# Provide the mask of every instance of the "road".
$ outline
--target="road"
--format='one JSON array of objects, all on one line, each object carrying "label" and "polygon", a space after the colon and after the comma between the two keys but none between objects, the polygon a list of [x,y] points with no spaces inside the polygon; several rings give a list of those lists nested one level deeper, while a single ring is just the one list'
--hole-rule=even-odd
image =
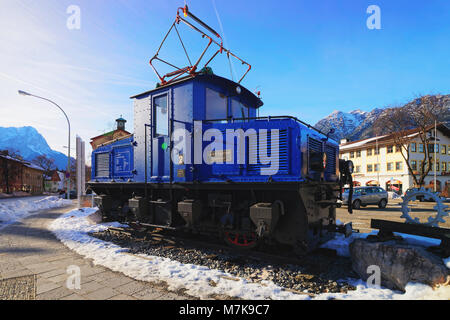
[{"label": "road", "polygon": [[[380,219],[401,222],[405,222],[405,219],[401,218],[401,206],[402,200],[395,200],[391,200],[385,209],[381,209],[374,205],[363,207],[359,210],[354,210],[352,215],[348,213],[346,205],[337,209],[336,215],[339,220],[344,223],[353,222],[353,229],[358,229],[364,233],[373,231],[370,227],[370,219]],[[432,208],[437,204],[433,202],[422,202],[415,201],[410,203],[413,211],[409,214],[413,217],[418,217],[421,222],[425,222],[429,216],[436,216],[436,211]],[[446,223],[440,225],[440,227],[450,228],[450,217],[446,217]],[[445,204],[450,206],[450,202]]]}]

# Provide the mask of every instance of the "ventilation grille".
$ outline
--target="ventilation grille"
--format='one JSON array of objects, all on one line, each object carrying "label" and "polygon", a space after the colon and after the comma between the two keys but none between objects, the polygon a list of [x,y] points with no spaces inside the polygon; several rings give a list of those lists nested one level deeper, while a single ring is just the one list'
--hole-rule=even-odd
[{"label": "ventilation grille", "polygon": [[322,153],[322,142],[313,138],[309,137],[308,140],[308,169],[311,170],[311,166],[310,159],[311,159],[313,154],[316,153]]},{"label": "ventilation grille", "polygon": [[325,149],[325,150],[327,157],[327,164],[325,172],[331,174],[336,174],[336,148],[327,145]]},{"label": "ventilation grille", "polygon": [[266,157],[272,157],[272,152],[271,148],[272,142],[272,134],[271,130],[268,130],[267,137],[263,140],[260,135],[258,141],[257,146],[249,146],[249,154],[248,159],[254,158],[258,160],[256,164],[248,164],[248,175],[259,175],[262,173],[262,169],[266,168],[267,169],[271,167],[276,169],[278,166],[278,172],[275,174],[289,174],[289,134],[287,129],[282,129],[284,130],[279,130],[279,156],[274,158],[271,164],[266,165],[261,163],[261,160],[259,156],[259,151],[260,145],[266,145],[266,151],[262,150],[262,155],[269,155]]},{"label": "ventilation grille", "polygon": [[109,153],[100,153],[95,155],[95,169],[96,177],[109,177]]}]

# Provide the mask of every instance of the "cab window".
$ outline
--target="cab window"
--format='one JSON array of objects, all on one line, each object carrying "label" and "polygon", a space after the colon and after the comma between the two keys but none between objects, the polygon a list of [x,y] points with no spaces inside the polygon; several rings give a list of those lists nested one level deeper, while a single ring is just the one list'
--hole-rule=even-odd
[{"label": "cab window", "polygon": [[153,124],[155,129],[155,135],[158,136],[168,135],[168,98],[167,94],[158,96],[153,99],[153,113],[154,117]]},{"label": "cab window", "polygon": [[231,118],[236,119],[248,118],[249,116],[249,109],[245,105],[238,101],[234,99],[231,99]]},{"label": "cab window", "polygon": [[227,96],[224,95],[212,89],[206,88],[206,120],[225,119],[227,118]]}]

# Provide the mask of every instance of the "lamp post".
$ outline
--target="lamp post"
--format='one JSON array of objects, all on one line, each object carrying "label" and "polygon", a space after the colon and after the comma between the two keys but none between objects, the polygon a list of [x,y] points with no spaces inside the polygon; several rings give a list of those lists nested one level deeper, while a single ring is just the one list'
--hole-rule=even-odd
[{"label": "lamp post", "polygon": [[[66,175],[67,181],[67,199],[70,199],[70,122],[68,117],[64,110],[58,105],[54,102],[46,98],[40,97],[21,90],[18,91],[19,95],[30,96],[37,98],[47,101],[51,103],[60,109],[63,113],[67,121],[68,125],[68,156],[67,171]],[[69,176],[67,178],[67,172]]]}]

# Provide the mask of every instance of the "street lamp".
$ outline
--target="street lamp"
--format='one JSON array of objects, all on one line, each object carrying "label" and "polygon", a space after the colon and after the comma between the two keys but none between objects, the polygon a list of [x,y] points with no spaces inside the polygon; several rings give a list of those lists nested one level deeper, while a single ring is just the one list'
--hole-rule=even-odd
[{"label": "street lamp", "polygon": [[46,98],[40,97],[21,90],[17,90],[20,95],[29,96],[31,96],[47,101],[51,103],[60,109],[63,113],[67,121],[68,125],[68,155],[67,172],[69,176],[67,178],[67,174],[66,173],[67,182],[67,199],[70,199],[70,123],[69,119],[63,109],[58,105],[54,102]]}]

